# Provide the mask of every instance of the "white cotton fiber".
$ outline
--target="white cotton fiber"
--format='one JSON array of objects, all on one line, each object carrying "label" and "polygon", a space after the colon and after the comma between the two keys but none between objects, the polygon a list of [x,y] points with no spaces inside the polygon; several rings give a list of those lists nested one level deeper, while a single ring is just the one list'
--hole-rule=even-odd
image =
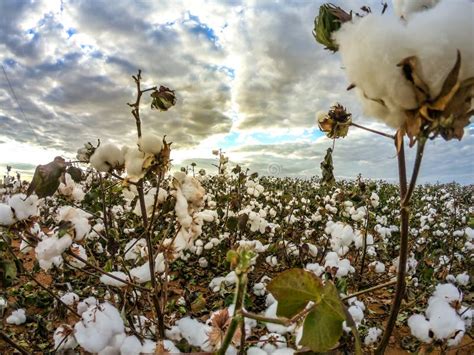
[{"label": "white cotton fiber", "polygon": [[0,225],[3,226],[9,226],[15,223],[15,221],[14,214],[12,209],[9,205],[1,203],[0,204]]},{"label": "white cotton fiber", "polygon": [[82,314],[82,319],[75,324],[75,336],[78,343],[83,349],[89,352],[98,352],[104,349],[112,341],[114,336],[124,332],[124,324],[117,309],[109,303],[103,303],[96,306],[92,306]]},{"label": "white cotton fiber", "polygon": [[93,167],[97,170],[101,172],[107,172],[114,168],[115,168],[124,164],[124,157],[122,152],[115,144],[107,143],[99,146],[90,158],[90,162]]},{"label": "white cotton fiber", "polygon": [[408,321],[408,325],[411,331],[412,335],[426,343],[430,343],[432,340],[429,335],[430,329],[430,324],[422,314],[416,314],[409,317]]},{"label": "white cotton fiber", "polygon": [[163,142],[162,138],[154,134],[148,133],[146,133],[141,136],[138,141],[138,145],[139,147],[142,152],[151,154],[155,155],[159,153],[163,148]]},{"label": "white cotton fiber", "polygon": [[11,315],[8,318],[7,316],[6,322],[9,324],[13,324],[18,325],[22,324],[26,322],[26,317],[25,310],[23,309],[20,309],[13,311]]},{"label": "white cotton fiber", "polygon": [[15,194],[10,198],[8,202],[9,206],[13,209],[15,216],[17,220],[25,220],[33,216],[38,216],[39,211],[38,210],[38,197],[35,195],[30,195],[27,199],[25,194]]},{"label": "white cotton fiber", "polygon": [[[100,278],[100,280],[103,284],[111,286],[121,287],[125,287],[127,285],[123,282],[118,280],[107,275],[103,274]],[[116,271],[109,272],[109,275],[110,274],[117,277],[121,279],[121,280],[128,281],[128,277],[124,272]]]},{"label": "white cotton fiber", "polygon": [[[444,0],[432,8],[412,14],[407,22],[389,14],[382,15],[375,13],[368,14],[362,18],[354,17],[353,21],[344,23],[339,31],[334,34],[349,81],[356,85],[367,115],[380,119],[392,127],[399,127],[405,120],[404,110],[416,108],[416,101],[412,87],[404,77],[398,63],[409,56],[417,56],[421,64],[422,76],[429,88],[433,98],[437,96],[446,77],[456,61],[456,51],[460,49],[462,61],[460,75],[461,80],[474,76],[474,47],[472,43],[473,32],[472,27],[474,3],[468,0]],[[369,98],[383,100],[386,106],[364,97],[364,93]]]}]

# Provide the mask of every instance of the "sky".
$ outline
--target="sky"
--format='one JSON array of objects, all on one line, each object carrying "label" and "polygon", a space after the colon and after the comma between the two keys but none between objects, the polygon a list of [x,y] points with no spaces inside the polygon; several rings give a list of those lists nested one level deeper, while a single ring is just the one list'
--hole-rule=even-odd
[{"label": "sky", "polygon": [[[143,95],[142,130],[166,136],[173,143],[172,160],[176,168],[196,162],[198,166],[215,172],[213,149],[222,149],[232,162],[264,175],[307,177],[320,174],[320,163],[332,141],[319,132],[315,120],[317,111],[326,111],[337,101],[352,111],[354,122],[387,132],[394,131],[364,114],[354,90],[346,91],[348,83],[338,54],[332,54],[316,43],[312,35],[313,22],[321,1],[307,0],[268,1],[264,0],[244,1],[152,1],[0,0],[0,13],[0,176],[8,164],[26,176],[38,165],[50,162],[57,154],[73,159],[77,150],[86,142],[112,142],[122,146],[136,143],[135,124],[126,103],[134,101],[136,92],[132,77],[141,68],[144,87],[163,85],[176,90],[177,105],[167,112],[151,111],[149,97]],[[395,151],[390,140],[352,127],[348,136],[336,142],[333,158],[337,178],[354,178],[360,173],[363,177],[393,181],[397,179]],[[472,124],[465,130],[464,140],[447,142],[437,139],[428,143],[420,176],[420,182],[447,182],[474,183],[474,128]],[[381,11],[380,1],[333,1],[356,12],[362,5],[369,4],[373,11]],[[414,152],[410,150],[408,162],[412,162]]]}]

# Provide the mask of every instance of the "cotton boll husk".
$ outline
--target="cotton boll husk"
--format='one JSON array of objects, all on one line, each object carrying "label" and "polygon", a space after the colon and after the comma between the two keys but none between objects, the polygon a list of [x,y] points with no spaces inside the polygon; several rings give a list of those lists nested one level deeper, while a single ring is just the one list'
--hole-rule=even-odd
[{"label": "cotton boll husk", "polygon": [[0,203],[0,225],[7,226],[9,226],[15,223],[15,217],[13,211],[9,205]]},{"label": "cotton boll husk", "polygon": [[140,137],[138,141],[138,145],[140,149],[142,152],[151,154],[155,155],[159,153],[163,148],[163,145],[162,138],[154,134],[150,133],[145,133]]},{"label": "cotton boll husk", "polygon": [[[433,8],[412,15],[407,23],[393,16],[381,15],[373,13],[343,24],[341,28],[334,36],[339,46],[339,51],[350,82],[356,84],[367,115],[375,117],[396,128],[400,126],[405,120],[404,110],[417,107],[412,87],[404,77],[401,68],[396,65],[404,59],[411,56],[417,56],[420,60],[423,78],[429,87],[432,97],[436,97],[448,73],[453,66],[456,59],[456,49],[460,50],[462,59],[460,75],[461,80],[474,76],[474,47],[472,43],[472,21],[473,3],[467,0],[445,0]],[[370,98],[382,99],[387,107],[363,97],[362,91]]]},{"label": "cotton boll husk", "polygon": [[433,339],[429,337],[430,325],[423,315],[416,314],[409,317],[408,321],[408,325],[410,329],[413,336],[426,343],[431,343]]}]

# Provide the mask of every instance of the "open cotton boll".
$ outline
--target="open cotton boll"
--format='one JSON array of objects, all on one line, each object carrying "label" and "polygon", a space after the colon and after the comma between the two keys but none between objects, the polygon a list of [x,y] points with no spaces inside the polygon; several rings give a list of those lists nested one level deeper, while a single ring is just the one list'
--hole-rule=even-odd
[{"label": "open cotton boll", "polygon": [[447,303],[441,300],[437,299],[431,303],[426,310],[426,315],[429,319],[430,328],[432,331],[436,339],[444,339],[451,338],[456,332],[465,330],[465,326],[464,323],[457,314],[455,310]]},{"label": "open cotton boll", "polygon": [[142,345],[139,339],[135,336],[130,336],[126,337],[122,344],[120,348],[120,354],[123,355],[135,355],[140,354],[142,349]]},{"label": "open cotton boll", "polygon": [[463,286],[467,286],[469,283],[470,277],[468,273],[467,272],[463,272],[465,273],[459,274],[457,275],[455,279],[458,284]]},{"label": "open cotton boll", "polygon": [[73,349],[77,346],[77,342],[74,336],[72,327],[66,324],[65,324],[58,327],[55,331],[53,335],[54,344],[54,348],[60,352],[69,349]]},{"label": "open cotton boll", "polygon": [[439,284],[437,285],[433,294],[429,301],[431,304],[431,300],[435,298],[440,299],[444,301],[449,303],[459,301],[463,298],[459,290],[453,285],[449,283],[445,283],[447,284]]},{"label": "open cotton boll", "polygon": [[12,209],[9,205],[1,203],[0,204],[0,225],[3,226],[9,226],[15,223],[15,217]]},{"label": "open cotton boll", "polygon": [[82,301],[77,305],[77,312],[80,314],[84,313],[86,311],[92,306],[98,305],[99,303],[95,297],[91,296],[89,297],[88,297]]},{"label": "open cotton boll", "polygon": [[430,325],[424,316],[419,314],[416,314],[409,317],[408,321],[408,325],[410,329],[413,336],[426,343],[431,343],[432,339],[430,336]]},{"label": "open cotton boll", "polygon": [[25,310],[23,309],[20,309],[13,311],[11,315],[8,318],[7,316],[6,322],[9,324],[13,324],[18,325],[22,324],[26,322],[26,317]]},{"label": "open cotton boll", "polygon": [[49,237],[44,238],[41,242],[39,242],[35,248],[35,254],[38,261],[42,269],[47,271],[51,268],[53,264],[57,265],[58,259],[62,262],[61,254],[72,244],[72,238],[69,234],[65,234],[64,236],[59,239],[55,236]]},{"label": "open cotton boll", "polygon": [[107,172],[114,168],[115,168],[124,164],[124,157],[122,152],[116,145],[109,143],[99,146],[94,152],[90,158],[90,162],[93,167],[97,170],[101,172]]},{"label": "open cotton boll", "polygon": [[109,303],[103,303],[96,306],[91,306],[88,310],[83,313],[80,321],[76,323],[74,327],[76,340],[83,349],[89,352],[98,352],[102,350],[112,341],[114,336],[124,332],[124,324],[117,309]]},{"label": "open cotton boll", "polygon": [[17,220],[25,220],[33,216],[38,216],[38,197],[35,195],[30,195],[27,199],[25,194],[15,194],[9,199],[8,204],[12,209]]},{"label": "open cotton boll", "polygon": [[144,133],[138,140],[138,145],[140,149],[142,152],[151,154],[155,155],[159,153],[163,148],[163,142],[162,138],[154,134],[150,133]]},{"label": "open cotton boll", "polygon": [[198,321],[195,319],[188,317],[186,317],[179,320],[176,324],[178,326],[182,336],[183,336],[190,345],[200,347],[204,351],[211,351],[212,349],[208,341],[208,334],[211,329],[211,327]]},{"label": "open cotton boll", "polygon": [[[88,258],[85,249],[82,245],[74,243],[71,246],[71,252],[77,256],[87,261]],[[71,256],[68,256],[68,262],[74,267],[78,268],[82,268],[86,265],[85,264],[84,262]]]},{"label": "open cotton boll", "polygon": [[143,173],[143,163],[145,158],[144,153],[139,150],[138,147],[133,147],[131,148],[125,147],[124,151],[125,163],[125,167],[128,177],[134,177],[139,178]]},{"label": "open cotton boll", "polygon": [[368,346],[377,342],[378,338],[381,336],[382,332],[382,330],[378,328],[374,327],[372,327],[368,329],[368,332],[366,338],[365,336],[364,343],[367,347]]},{"label": "open cotton boll", "polygon": [[[101,282],[106,285],[120,287],[125,287],[126,283],[123,282],[104,274],[100,277],[100,282]],[[129,281],[129,279],[127,275],[123,272],[115,271],[113,271],[108,273],[119,278],[125,281]]]},{"label": "open cotton boll", "polygon": [[61,296],[60,300],[64,303],[70,306],[79,301],[79,297],[76,293],[72,292],[68,292]]},{"label": "open cotton boll", "polygon": [[[416,101],[413,89],[403,75],[401,68],[396,65],[407,57],[417,56],[421,64],[422,77],[428,86],[432,97],[436,97],[439,93],[446,77],[456,61],[456,51],[460,49],[462,61],[459,79],[463,80],[474,75],[474,46],[472,46],[472,15],[474,4],[468,0],[443,0],[435,7],[411,15],[407,22],[396,17],[372,13],[362,18],[354,17],[352,21],[346,23],[333,35],[339,46],[339,51],[350,82],[355,84],[360,95],[366,114],[381,120],[390,126],[397,128],[406,120],[404,110],[416,108]],[[384,105],[370,99],[383,99]]]},{"label": "open cotton boll", "polygon": [[286,338],[282,335],[278,333],[269,333],[260,337],[257,346],[267,352],[267,354],[271,354],[277,349],[282,348],[286,348],[287,344]]}]

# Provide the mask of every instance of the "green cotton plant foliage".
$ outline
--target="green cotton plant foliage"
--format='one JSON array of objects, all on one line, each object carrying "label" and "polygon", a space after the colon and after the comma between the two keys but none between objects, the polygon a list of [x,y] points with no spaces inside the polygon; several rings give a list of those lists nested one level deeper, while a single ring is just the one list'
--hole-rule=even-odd
[{"label": "green cotton plant foliage", "polygon": [[332,282],[327,282],[324,287],[323,293],[321,297],[321,302],[309,313],[304,322],[303,327],[303,335],[299,345],[308,346],[313,352],[324,352],[329,350],[335,346],[342,334],[342,324],[345,319],[345,315],[342,303],[339,298],[337,289]]},{"label": "green cotton plant foliage", "polygon": [[302,269],[291,269],[281,273],[274,278],[267,287],[268,289],[278,302],[277,315],[290,318],[303,310],[310,301],[317,303],[319,303],[324,288],[322,282],[314,273],[306,271]]},{"label": "green cotton plant foliage", "polygon": [[274,278],[267,287],[278,302],[277,315],[290,318],[301,312],[307,307],[309,302],[313,302],[317,305],[308,313],[303,324],[303,334],[300,344],[308,347],[315,352],[323,352],[331,349],[338,341],[342,334],[342,324],[345,319],[345,315],[343,306],[338,294],[337,289],[333,283],[329,281],[323,285],[322,281],[314,273],[300,269],[291,269],[281,273]]}]

